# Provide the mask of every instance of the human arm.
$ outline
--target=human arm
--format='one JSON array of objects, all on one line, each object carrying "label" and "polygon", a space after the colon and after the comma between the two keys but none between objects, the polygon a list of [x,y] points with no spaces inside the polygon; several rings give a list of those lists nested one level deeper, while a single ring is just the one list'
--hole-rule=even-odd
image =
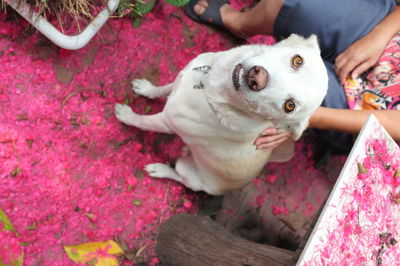
[{"label": "human arm", "polygon": [[[323,107],[319,107],[309,120],[308,128],[313,128],[323,130],[333,130],[353,134],[358,134],[363,126],[366,120],[370,114],[374,114],[395,141],[400,141],[400,110],[362,110],[338,109]],[[260,137],[256,139],[255,144],[258,149],[274,149],[291,136],[290,133],[278,133],[275,128],[267,128],[261,133]]]},{"label": "human arm", "polygon": [[396,33],[400,32],[400,7],[397,7],[366,35],[351,45],[335,59],[335,70],[340,82],[343,84],[349,75],[354,79],[371,67],[375,65],[390,40]]},{"label": "human arm", "polygon": [[396,141],[400,141],[400,110],[360,110],[342,109],[338,109],[323,107],[319,107],[315,113],[312,116],[309,122],[309,128],[314,128],[324,130],[333,130],[353,134],[358,134],[370,114],[374,114],[383,126]]}]

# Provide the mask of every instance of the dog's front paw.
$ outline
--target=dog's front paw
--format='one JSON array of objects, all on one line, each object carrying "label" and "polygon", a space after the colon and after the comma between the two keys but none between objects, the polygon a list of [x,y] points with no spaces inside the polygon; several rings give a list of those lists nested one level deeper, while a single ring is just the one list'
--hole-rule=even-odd
[{"label": "dog's front paw", "polygon": [[152,163],[154,164],[149,164],[145,166],[145,170],[151,177],[160,178],[173,178],[176,174],[174,169],[173,169],[169,166],[165,164],[159,163]]},{"label": "dog's front paw", "polygon": [[139,95],[146,96],[144,97],[152,98],[154,87],[148,80],[144,79],[134,79],[132,82],[132,88],[135,93]]},{"label": "dog's front paw", "polygon": [[118,120],[123,123],[130,125],[132,124],[135,119],[136,114],[135,114],[129,106],[122,104],[115,104],[115,114]]}]

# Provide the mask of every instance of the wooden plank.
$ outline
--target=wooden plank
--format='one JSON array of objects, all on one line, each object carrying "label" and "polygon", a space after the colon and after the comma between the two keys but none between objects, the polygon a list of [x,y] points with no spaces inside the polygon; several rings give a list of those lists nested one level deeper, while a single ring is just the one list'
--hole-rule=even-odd
[{"label": "wooden plank", "polygon": [[163,265],[184,266],[199,266],[208,265],[219,266],[234,265],[241,266],[290,265],[294,265],[293,258],[294,252],[266,245],[258,244],[236,236],[227,231],[224,227],[217,223],[207,216],[198,216],[186,214],[181,214],[173,217],[162,226],[156,245],[156,251],[159,258]]}]

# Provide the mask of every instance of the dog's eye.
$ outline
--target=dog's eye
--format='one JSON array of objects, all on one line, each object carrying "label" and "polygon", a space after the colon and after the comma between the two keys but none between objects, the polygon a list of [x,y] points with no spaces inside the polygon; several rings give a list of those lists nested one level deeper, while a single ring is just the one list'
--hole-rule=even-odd
[{"label": "dog's eye", "polygon": [[289,100],[291,99],[287,100],[286,100],[283,105],[283,108],[286,113],[290,113],[294,111],[296,107],[296,105],[293,100]]},{"label": "dog's eye", "polygon": [[301,67],[304,62],[303,58],[299,55],[294,55],[296,56],[293,56],[291,60],[291,64],[294,69],[297,69]]}]

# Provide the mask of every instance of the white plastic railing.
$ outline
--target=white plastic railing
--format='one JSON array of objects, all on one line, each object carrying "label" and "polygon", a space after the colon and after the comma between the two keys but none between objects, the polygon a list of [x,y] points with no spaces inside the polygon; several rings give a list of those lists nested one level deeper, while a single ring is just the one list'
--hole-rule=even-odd
[{"label": "white plastic railing", "polygon": [[44,35],[50,40],[57,45],[65,49],[74,50],[79,49],[85,46],[94,36],[98,31],[105,23],[109,17],[117,8],[120,0],[109,0],[107,5],[91,22],[83,31],[76,35],[70,36],[66,35],[62,33],[58,30],[42,16],[35,12],[33,12],[29,4],[23,3],[18,7],[15,0],[3,0],[13,8],[23,17],[29,22],[40,32]]}]

